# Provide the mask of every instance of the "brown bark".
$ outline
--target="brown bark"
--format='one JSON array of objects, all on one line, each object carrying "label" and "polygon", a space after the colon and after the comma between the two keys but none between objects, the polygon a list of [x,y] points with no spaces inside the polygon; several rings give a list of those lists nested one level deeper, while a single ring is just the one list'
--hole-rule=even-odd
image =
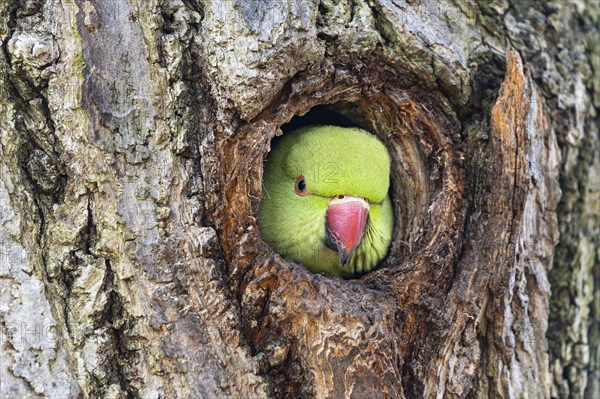
[{"label": "brown bark", "polygon": [[[220,1],[106,2],[86,1],[0,2],[0,139],[0,268],[1,328],[0,397],[179,398],[259,398],[272,397],[359,398],[543,398],[600,398],[600,249],[600,122],[600,39],[597,4],[451,3],[435,1],[267,2]],[[316,275],[270,251],[257,228],[263,162],[273,138],[299,124],[325,121],[358,125],[381,137],[393,156],[392,191],[396,220],[394,245],[379,269],[355,281]]]}]

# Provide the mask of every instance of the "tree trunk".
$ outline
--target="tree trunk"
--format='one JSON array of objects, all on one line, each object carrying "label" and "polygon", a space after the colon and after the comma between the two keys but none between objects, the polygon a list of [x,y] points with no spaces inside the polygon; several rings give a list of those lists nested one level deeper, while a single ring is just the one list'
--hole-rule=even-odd
[{"label": "tree trunk", "polygon": [[[600,398],[600,53],[599,8],[597,1],[543,3],[512,0],[457,2],[435,0],[269,1],[69,1],[0,1],[0,198],[1,398],[106,398]],[[380,268],[356,281],[316,275],[274,253],[261,238],[257,226],[263,162],[272,138],[300,124],[344,121],[378,134],[393,156],[392,189],[396,219],[394,244]]]}]

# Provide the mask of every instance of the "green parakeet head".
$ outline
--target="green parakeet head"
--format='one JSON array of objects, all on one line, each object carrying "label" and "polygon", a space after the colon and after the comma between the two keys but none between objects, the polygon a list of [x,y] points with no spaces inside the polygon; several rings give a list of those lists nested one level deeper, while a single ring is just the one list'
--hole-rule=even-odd
[{"label": "green parakeet head", "polygon": [[384,257],[391,242],[393,226],[393,214],[389,197],[390,159],[387,149],[375,136],[361,129],[332,126],[308,126],[286,134],[276,143],[265,162],[262,199],[260,209],[260,227],[262,235],[273,249],[283,256],[300,263],[312,271],[337,275],[348,278],[368,272]]}]

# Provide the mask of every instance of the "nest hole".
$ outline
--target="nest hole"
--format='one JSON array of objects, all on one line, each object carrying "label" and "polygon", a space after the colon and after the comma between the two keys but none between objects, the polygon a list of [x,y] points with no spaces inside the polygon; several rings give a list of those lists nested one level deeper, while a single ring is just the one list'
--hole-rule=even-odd
[{"label": "nest hole", "polygon": [[[463,189],[461,165],[453,138],[456,134],[456,126],[435,101],[424,94],[402,85],[404,81],[376,75],[369,80],[374,83],[364,87],[352,80],[325,87],[316,85],[317,90],[313,91],[313,81],[307,79],[305,85],[302,77],[292,85],[292,92],[281,96],[279,103],[273,103],[256,118],[239,128],[234,139],[224,141],[223,151],[226,162],[225,196],[228,212],[218,213],[214,224],[220,229],[224,251],[235,256],[230,260],[234,280],[250,268],[254,273],[267,275],[273,272],[272,252],[264,240],[254,241],[261,235],[258,227],[260,198],[262,197],[263,161],[280,138],[277,133],[284,135],[300,127],[317,124],[327,124],[345,127],[359,127],[375,135],[386,145],[392,160],[390,182],[390,192],[394,214],[394,232],[391,248],[377,269],[407,270],[417,263],[412,261],[453,244],[462,225],[461,204],[457,199]],[[251,226],[250,235],[244,235],[245,226]]]}]

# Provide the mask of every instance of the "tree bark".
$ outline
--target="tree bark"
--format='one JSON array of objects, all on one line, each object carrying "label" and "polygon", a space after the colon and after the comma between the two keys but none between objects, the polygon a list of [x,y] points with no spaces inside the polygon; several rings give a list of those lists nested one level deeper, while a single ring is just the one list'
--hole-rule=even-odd
[{"label": "tree bark", "polygon": [[[26,1],[6,0],[0,3],[0,332],[0,398],[268,398],[600,398],[600,50],[598,2],[544,3],[509,0],[458,2],[436,0],[268,1]],[[392,153],[392,193],[396,220],[394,241],[386,259],[377,270],[355,281],[316,275],[274,253],[261,238],[257,226],[263,162],[273,139],[297,124],[340,121],[365,128],[380,137]]]}]

